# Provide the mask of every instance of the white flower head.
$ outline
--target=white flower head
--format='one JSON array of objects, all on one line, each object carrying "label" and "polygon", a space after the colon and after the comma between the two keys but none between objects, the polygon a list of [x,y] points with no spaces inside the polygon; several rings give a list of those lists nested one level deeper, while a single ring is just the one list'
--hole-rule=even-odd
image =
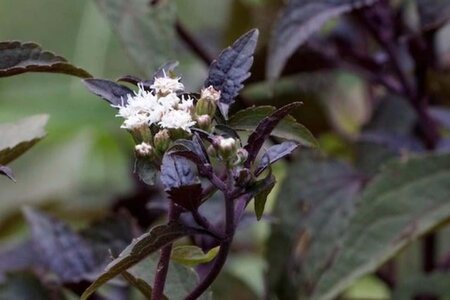
[{"label": "white flower head", "polygon": [[194,108],[194,106],[193,99],[188,96],[186,99],[183,94],[181,101],[182,99],[181,103],[178,104],[178,109],[181,110],[188,112],[191,112]]},{"label": "white flower head", "polygon": [[216,90],[215,90],[213,86],[210,86],[201,90],[201,94],[200,98],[215,102],[217,102],[220,98],[221,92]]},{"label": "white flower head", "polygon": [[191,114],[188,112],[181,110],[173,110],[168,112],[162,117],[160,123],[159,121],[159,125],[163,128],[174,129],[181,129],[185,131],[190,133],[190,127],[194,126],[196,123],[192,118]]},{"label": "white flower head", "polygon": [[167,76],[164,71],[164,76],[162,77],[158,77],[154,78],[154,82],[150,87],[155,90],[156,93],[166,95],[164,94],[173,93],[184,90],[184,86],[180,81],[180,77],[175,78],[171,78]]},{"label": "white flower head", "polygon": [[152,154],[153,148],[151,145],[144,142],[135,146],[135,150],[138,155],[143,157],[148,156]]}]

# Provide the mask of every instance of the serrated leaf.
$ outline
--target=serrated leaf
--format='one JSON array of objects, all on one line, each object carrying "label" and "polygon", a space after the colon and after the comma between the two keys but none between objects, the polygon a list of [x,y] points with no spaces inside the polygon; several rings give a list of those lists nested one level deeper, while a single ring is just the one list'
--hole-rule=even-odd
[{"label": "serrated leaf", "polygon": [[15,75],[28,72],[37,72],[60,73],[77,76],[83,78],[93,77],[88,72],[80,68],[78,68],[68,63],[66,59],[51,52],[43,50],[39,45],[32,43],[23,43],[16,41],[9,41],[7,42],[0,42],[0,77],[12,76]]},{"label": "serrated leaf", "polygon": [[46,134],[44,128],[48,120],[48,115],[37,115],[31,117],[25,118],[15,123],[8,123],[0,124],[0,164],[4,165],[12,161],[16,158],[21,155],[43,138]]},{"label": "serrated leaf", "polygon": [[239,92],[243,87],[243,83],[250,75],[249,71],[253,63],[253,57],[259,35],[259,31],[257,29],[253,29],[245,34],[235,41],[231,47],[226,48],[212,64],[211,64],[208,77],[205,82],[205,87],[212,86],[221,92],[221,96],[219,101],[218,106],[223,116],[227,119],[229,107],[234,103],[235,99]]},{"label": "serrated leaf", "polygon": [[[294,141],[299,143],[300,145],[308,147],[317,147],[317,142],[309,130],[305,127],[296,121],[293,117],[288,115],[277,125],[270,135],[285,139]],[[259,106],[249,108],[239,111],[232,116],[230,118],[228,122],[229,126],[236,130],[253,132],[259,123],[266,117],[275,111],[277,108],[270,106]]]},{"label": "serrated leaf", "polygon": [[134,94],[132,90],[126,87],[109,80],[99,79],[87,79],[83,82],[89,90],[96,95],[102,98],[114,106],[123,105],[127,104],[128,97],[127,96],[131,94],[132,95]]},{"label": "serrated leaf", "polygon": [[143,181],[145,184],[150,185],[154,185],[156,175],[158,171],[155,166],[154,166],[150,160],[143,158],[137,158],[135,164],[135,170],[134,172],[138,174],[139,179]]},{"label": "serrated leaf", "polygon": [[105,270],[84,292],[81,297],[82,300],[85,300],[101,286],[113,278],[127,270],[141,261],[146,257],[168,244],[188,234],[192,233],[192,229],[186,227],[178,223],[174,222],[166,225],[162,225],[154,227],[147,233],[134,240],[131,244],[126,247],[118,257],[108,264]]},{"label": "serrated leaf", "polygon": [[32,244],[44,266],[59,276],[63,282],[77,282],[84,278],[89,273],[93,271],[95,267],[94,257],[92,251],[81,237],[73,231],[63,222],[29,207],[24,209],[24,213],[31,230]]},{"label": "serrated leaf", "polygon": [[285,141],[280,144],[274,145],[268,148],[264,153],[255,170],[255,176],[259,175],[268,167],[272,164],[286,156],[291,154],[294,150],[298,148],[299,144],[295,142],[291,141]]},{"label": "serrated leaf", "polygon": [[366,188],[360,200],[358,209],[350,222],[348,229],[343,237],[343,242],[333,261],[323,274],[315,290],[315,298],[322,299],[332,299],[357,279],[364,275],[373,271],[386,261],[398,253],[402,248],[450,218],[450,185],[450,155],[427,155],[409,159],[404,159],[390,163],[382,171]]},{"label": "serrated leaf", "polygon": [[276,182],[275,178],[273,175],[269,174],[266,178],[255,183],[255,185],[252,189],[252,193],[254,193],[254,203],[255,213],[258,221],[261,219],[264,213],[265,209],[265,205],[267,201],[267,198],[270,193],[274,187]]},{"label": "serrated leaf", "polygon": [[252,162],[253,163],[261,148],[266,140],[272,133],[277,125],[294,109],[298,107],[302,103],[298,102],[294,102],[274,111],[270,114],[260,121],[254,130],[250,135],[248,139],[247,143],[244,148],[246,149],[249,155],[246,163],[245,163],[248,168]]},{"label": "serrated leaf", "polygon": [[6,176],[10,179],[15,182],[15,180],[13,172],[10,168],[6,166],[0,165],[0,174]]},{"label": "serrated leaf", "polygon": [[435,296],[431,298],[445,299],[450,297],[450,274],[437,271],[430,274],[422,275],[417,275],[402,281],[396,287],[392,295],[392,299],[406,300],[411,299],[415,299],[416,296],[420,295]]},{"label": "serrated leaf", "polygon": [[121,41],[124,47],[139,68],[148,76],[152,75],[154,70],[168,61],[174,58],[175,32],[175,27],[176,13],[173,1],[160,1],[154,5],[149,5],[148,1],[138,0],[123,1],[121,0],[95,0],[100,12],[104,14]]},{"label": "serrated leaf", "polygon": [[299,47],[315,32],[319,30],[327,21],[333,18],[362,7],[374,4],[377,0],[291,0],[283,10],[275,25],[269,45],[269,53],[267,65],[267,75],[271,80],[279,77],[284,66],[289,58],[295,51]]},{"label": "serrated leaf", "polygon": [[449,21],[450,17],[450,1],[446,0],[416,0],[417,5],[418,7],[419,15],[422,27],[425,30],[431,30],[436,29],[442,26]]},{"label": "serrated leaf", "polygon": [[19,272],[17,273],[9,274],[6,279],[0,286],[0,299],[5,300],[13,299],[28,300],[62,300],[67,298],[63,295],[61,291],[52,291],[43,285],[43,283],[36,276],[31,273],[25,272]]},{"label": "serrated leaf", "polygon": [[182,246],[178,246],[173,248],[171,256],[172,260],[183,265],[193,267],[197,265],[207,263],[213,260],[217,255],[220,248],[219,246],[211,249],[206,253],[203,252],[201,248],[191,245],[186,245]]},{"label": "serrated leaf", "polygon": [[269,263],[266,275],[269,295],[281,299],[290,299],[294,295],[300,294],[298,299],[311,299],[312,289],[334,256],[341,243],[341,238],[347,227],[350,217],[354,210],[355,205],[354,200],[361,188],[363,179],[361,175],[346,163],[333,160],[328,160],[311,151],[304,151],[300,157],[301,159],[290,164],[286,177],[280,188],[272,213],[277,222],[272,223],[270,235],[266,247],[266,258]]}]

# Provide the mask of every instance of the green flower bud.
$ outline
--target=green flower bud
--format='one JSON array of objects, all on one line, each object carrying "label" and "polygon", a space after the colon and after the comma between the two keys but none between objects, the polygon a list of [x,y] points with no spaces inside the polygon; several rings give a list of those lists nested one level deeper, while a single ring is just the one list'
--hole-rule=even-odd
[{"label": "green flower bud", "polygon": [[237,147],[236,140],[232,138],[225,138],[221,137],[218,141],[218,152],[220,157],[225,160],[229,160],[233,159],[236,155]]},{"label": "green flower bud", "polygon": [[208,132],[211,131],[211,127],[212,121],[210,116],[206,114],[204,115],[199,115],[197,118],[197,122],[198,128],[202,129],[203,130]]},{"label": "green flower bud", "polygon": [[137,144],[139,144],[145,142],[147,143],[151,141],[152,139],[152,134],[150,129],[148,125],[141,125],[143,126],[136,127],[129,129],[128,130]]},{"label": "green flower bud", "polygon": [[153,156],[154,152],[154,150],[152,146],[144,142],[135,146],[135,152],[137,157],[145,158],[149,158]]},{"label": "green flower bud", "polygon": [[209,88],[202,89],[200,98],[197,103],[196,106],[196,114],[200,116],[201,115],[208,115],[212,118],[214,115],[216,111],[217,105],[217,103],[220,97],[220,91],[216,91],[212,86],[207,87]]},{"label": "green flower bud", "polygon": [[158,153],[162,154],[169,148],[171,141],[169,132],[167,129],[163,129],[154,135],[154,144],[155,148],[158,152]]}]

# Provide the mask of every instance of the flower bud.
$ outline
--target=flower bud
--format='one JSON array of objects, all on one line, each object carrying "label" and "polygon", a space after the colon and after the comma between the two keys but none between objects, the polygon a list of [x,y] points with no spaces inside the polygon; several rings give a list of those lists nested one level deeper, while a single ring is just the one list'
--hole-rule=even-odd
[{"label": "flower bud", "polygon": [[197,115],[208,115],[212,118],[216,112],[217,102],[219,100],[220,96],[220,92],[215,90],[211,85],[210,87],[206,88],[201,91],[201,95],[196,105],[196,111]]},{"label": "flower bud", "polygon": [[171,142],[169,131],[167,129],[163,129],[154,135],[154,145],[156,150],[161,154],[165,152],[169,147]]},{"label": "flower bud", "polygon": [[197,124],[199,128],[205,131],[209,132],[211,129],[211,125],[212,121],[210,116],[206,114],[204,115],[199,115],[197,118]]},{"label": "flower bud", "polygon": [[128,130],[131,134],[136,143],[150,142],[152,139],[152,134],[150,129],[148,125],[147,124],[143,124],[143,125],[130,128]]},{"label": "flower bud", "polygon": [[251,183],[254,179],[254,177],[252,173],[249,169],[245,168],[240,168],[238,167],[235,171],[233,175],[237,185],[243,187],[244,187]]},{"label": "flower bud", "polygon": [[221,137],[218,142],[218,152],[221,158],[225,160],[228,160],[234,157],[236,154],[237,149],[236,140],[232,138],[225,138]]},{"label": "flower bud", "polygon": [[214,103],[218,101],[220,98],[221,92],[216,90],[215,90],[213,86],[210,86],[201,90],[201,97],[202,99],[206,99],[214,102]]},{"label": "flower bud", "polygon": [[135,150],[136,156],[144,158],[148,158],[152,156],[153,154],[153,147],[150,145],[144,142],[135,146]]}]

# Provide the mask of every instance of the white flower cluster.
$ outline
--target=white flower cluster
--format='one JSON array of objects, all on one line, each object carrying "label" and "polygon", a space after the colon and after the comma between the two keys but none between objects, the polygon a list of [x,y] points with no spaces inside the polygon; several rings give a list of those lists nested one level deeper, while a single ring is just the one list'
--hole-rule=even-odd
[{"label": "white flower cluster", "polygon": [[173,78],[167,77],[164,73],[164,77],[156,78],[151,88],[154,91],[146,91],[141,83],[138,86],[138,91],[133,95],[128,95],[127,103],[116,107],[119,109],[117,116],[125,119],[121,127],[130,130],[141,128],[143,126],[157,125],[162,128],[175,129],[181,129],[190,133],[190,127],[196,124],[192,117],[192,112],[194,108],[193,101],[190,97],[178,96],[176,92],[185,90],[183,84],[179,82],[180,78]]}]

